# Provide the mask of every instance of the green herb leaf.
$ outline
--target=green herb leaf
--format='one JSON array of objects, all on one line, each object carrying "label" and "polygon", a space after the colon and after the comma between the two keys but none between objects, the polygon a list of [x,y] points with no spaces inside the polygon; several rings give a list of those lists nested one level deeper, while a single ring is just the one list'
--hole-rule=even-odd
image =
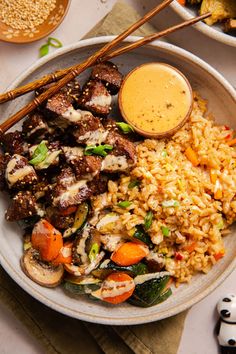
[{"label": "green herb leaf", "polygon": [[61,42],[57,38],[49,37],[48,39],[48,43],[47,41],[48,45],[49,45],[56,48],[59,48],[63,46]]},{"label": "green herb leaf", "polygon": [[99,247],[98,243],[94,243],[91,248],[88,256],[91,263],[92,262],[95,260],[95,259],[99,251]]},{"label": "green herb leaf", "polygon": [[224,223],[223,219],[217,224],[217,228],[220,230],[222,230],[224,227]]},{"label": "green herb leaf", "polygon": [[179,202],[175,200],[165,200],[167,201],[163,201],[162,204],[163,207],[177,207],[179,206]]},{"label": "green herb leaf", "polygon": [[121,129],[124,134],[128,134],[129,133],[134,132],[134,131],[133,127],[126,123],[122,122],[117,122],[116,125]]},{"label": "green herb leaf", "polygon": [[133,189],[135,187],[140,185],[140,181],[138,180],[134,180],[130,182],[128,186],[129,189]]},{"label": "green herb leaf", "polygon": [[167,151],[165,150],[163,150],[161,154],[162,157],[167,157],[168,155]]},{"label": "green herb leaf", "polygon": [[127,201],[124,201],[120,202],[116,205],[122,208],[126,208],[130,206],[132,203],[133,202]]},{"label": "green herb leaf", "polygon": [[146,215],[144,221],[144,229],[147,230],[151,227],[153,219],[153,215],[152,211],[149,211]]},{"label": "green herb leaf", "polygon": [[105,144],[104,145],[94,146],[96,145],[91,145],[86,147],[84,151],[84,155],[93,155],[93,154],[105,157],[107,154],[106,150],[110,151],[111,150],[113,149],[113,146]]},{"label": "green herb leaf", "polygon": [[47,155],[48,149],[46,145],[45,141],[42,141],[37,147],[34,152],[32,158],[29,162],[30,164],[35,165],[39,164],[40,163],[45,160],[45,159]]},{"label": "green herb leaf", "polygon": [[163,236],[168,237],[170,235],[170,231],[168,227],[162,226],[161,229]]},{"label": "green herb leaf", "polygon": [[42,57],[48,54],[49,50],[49,45],[47,44],[45,44],[41,46],[39,50],[39,56]]}]

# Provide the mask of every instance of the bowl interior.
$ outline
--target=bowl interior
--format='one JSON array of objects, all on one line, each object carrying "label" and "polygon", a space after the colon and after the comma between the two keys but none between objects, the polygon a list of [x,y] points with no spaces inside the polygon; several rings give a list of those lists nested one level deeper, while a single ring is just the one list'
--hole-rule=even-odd
[{"label": "bowl interior", "polygon": [[[236,37],[232,35],[225,33],[224,33],[222,24],[215,24],[212,26],[207,25],[205,22],[202,21],[194,25],[194,27],[209,37],[210,37],[218,41],[228,45],[236,47]],[[186,20],[196,16],[198,15],[197,7],[192,7],[188,6],[188,7],[180,5],[177,0],[174,0],[170,5],[175,12],[179,14],[179,16]]]},{"label": "bowl interior", "polygon": [[23,30],[15,29],[6,24],[0,19],[0,40],[7,42],[18,43],[28,43],[39,40],[45,37],[57,28],[64,18],[69,8],[70,0],[56,0],[56,6],[51,12],[46,20],[42,24],[35,27],[31,29],[25,29]]},{"label": "bowl interior", "polygon": [[[43,303],[58,311],[73,317],[89,321],[107,324],[136,324],[154,321],[173,315],[191,306],[212,291],[233,269],[235,265],[236,247],[235,227],[232,227],[232,234],[225,238],[227,252],[225,257],[206,275],[200,274],[194,277],[190,285],[182,285],[177,289],[173,289],[174,294],[162,304],[149,308],[139,308],[126,304],[116,307],[91,301],[85,297],[73,298],[64,293],[62,288],[50,289],[44,288],[36,284],[26,277],[20,268],[20,258],[22,254],[22,244],[20,228],[14,223],[7,223],[4,219],[4,211],[9,201],[4,195],[0,202],[0,221],[1,225],[0,244],[0,261],[4,268],[15,281],[30,294]],[[236,128],[236,123],[234,119],[236,107],[236,101],[234,92],[230,85],[218,74],[206,64],[189,53],[168,43],[155,42],[154,44],[133,51],[115,59],[114,61],[122,72],[126,74],[140,64],[155,61],[164,62],[174,66],[184,73],[190,82],[194,90],[198,91],[205,98],[209,100],[209,109],[215,116],[217,121]],[[30,81],[45,74],[74,64],[88,57],[88,55],[97,50],[107,41],[113,38],[102,37],[95,39],[87,40],[63,49],[52,55],[42,59],[24,73],[11,87],[12,88]],[[33,95],[29,94],[4,105],[0,106],[0,116],[2,120],[12,114],[30,99]],[[82,74],[80,79],[81,83],[88,77],[88,71]],[[118,114],[115,106],[113,115]],[[129,41],[136,40],[131,37]]]}]

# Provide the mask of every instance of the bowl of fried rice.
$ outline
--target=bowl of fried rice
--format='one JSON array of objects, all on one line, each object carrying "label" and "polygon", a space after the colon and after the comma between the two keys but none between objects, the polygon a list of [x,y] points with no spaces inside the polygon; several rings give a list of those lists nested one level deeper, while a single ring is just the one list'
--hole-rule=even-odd
[{"label": "bowl of fried rice", "polygon": [[[155,61],[164,62],[177,68],[188,78],[194,93],[192,114],[186,124],[171,137],[163,139],[145,139],[141,137],[136,144],[137,161],[127,174],[121,174],[116,178],[109,179],[107,191],[91,199],[91,209],[94,214],[93,222],[99,227],[98,219],[104,215],[104,210],[116,216],[114,224],[103,225],[102,233],[121,234],[128,239],[132,238],[136,227],[140,225],[146,227],[148,213],[148,233],[153,245],[151,255],[172,278],[172,296],[160,304],[146,308],[131,306],[128,302],[117,306],[100,302],[94,302],[90,298],[69,296],[59,287],[53,289],[45,288],[33,282],[22,272],[19,261],[22,254],[22,243],[18,226],[12,223],[5,223],[4,214],[8,198],[1,197],[1,217],[0,260],[3,267],[12,278],[27,292],[46,305],[59,312],[78,319],[102,324],[127,325],[146,323],[172,316],[190,307],[205,297],[219,285],[235,269],[236,243],[236,231],[234,223],[236,219],[236,152],[234,139],[236,103],[236,93],[232,86],[214,69],[204,61],[184,50],[167,43],[158,41],[116,58],[114,62],[124,75],[141,64]],[[12,89],[45,74],[73,64],[84,59],[114,37],[100,37],[82,41],[64,48],[49,56],[40,60],[23,73],[8,89]],[[0,112],[2,119],[9,116],[30,99],[28,95],[0,107]],[[120,120],[116,97],[113,103],[112,115]],[[84,72],[78,80],[83,83],[90,73]],[[130,37],[125,42],[134,42],[138,38]]]}]

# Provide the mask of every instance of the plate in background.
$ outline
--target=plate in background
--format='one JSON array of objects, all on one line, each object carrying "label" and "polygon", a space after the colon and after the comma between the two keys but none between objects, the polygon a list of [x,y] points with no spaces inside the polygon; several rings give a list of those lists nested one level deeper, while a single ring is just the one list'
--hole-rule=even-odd
[{"label": "plate in background", "polygon": [[[140,324],[159,320],[176,314],[190,307],[205,297],[219,285],[232,271],[236,265],[236,226],[232,228],[232,234],[225,238],[227,252],[225,257],[217,263],[207,275],[201,274],[194,276],[190,285],[182,285],[177,289],[173,288],[173,295],[166,301],[161,304],[148,308],[140,308],[132,306],[127,303],[117,306],[113,306],[105,303],[95,302],[83,296],[77,299],[66,294],[61,287],[54,289],[43,288],[29,279],[22,271],[20,267],[20,260],[23,250],[20,228],[14,223],[7,223],[4,218],[4,213],[8,203],[8,198],[1,196],[0,207],[0,223],[1,227],[0,240],[0,260],[1,264],[15,282],[35,298],[51,308],[69,316],[79,319],[103,324],[124,325]],[[235,115],[236,107],[236,93],[230,84],[214,69],[202,60],[188,52],[171,44],[156,41],[152,44],[135,50],[116,58],[114,62],[118,65],[122,73],[126,74],[135,67],[145,62],[158,61],[165,62],[175,66],[185,74],[195,90],[199,91],[202,96],[209,100],[209,109],[215,116],[220,118],[217,122],[232,126],[236,129]],[[50,72],[73,65],[78,62],[83,60],[106,43],[115,38],[111,36],[88,39],[63,48],[39,60],[14,81],[8,89],[12,89]],[[0,114],[1,120],[11,115],[33,96],[29,94],[0,106]],[[88,78],[88,71],[81,74],[80,79],[82,83]],[[135,42],[138,37],[130,37],[126,42]]]}]

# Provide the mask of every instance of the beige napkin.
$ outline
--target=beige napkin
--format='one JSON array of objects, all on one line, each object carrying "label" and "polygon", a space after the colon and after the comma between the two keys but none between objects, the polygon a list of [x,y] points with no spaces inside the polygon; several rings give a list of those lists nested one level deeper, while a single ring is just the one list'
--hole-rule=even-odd
[{"label": "beige napkin", "polygon": [[[161,321],[148,324],[133,326],[105,326],[88,323],[69,318],[46,307],[34,299],[26,293],[0,268],[0,301],[5,304],[39,341],[43,345],[45,354],[93,354],[97,353],[114,354],[129,354],[133,353],[140,354],[176,354],[177,352],[185,320],[186,312],[180,314],[176,316]],[[134,22],[140,17],[132,8],[125,3],[119,1],[105,18],[88,33],[86,37],[114,34],[118,34]],[[156,31],[151,25],[146,24],[134,34],[143,36]]]}]

